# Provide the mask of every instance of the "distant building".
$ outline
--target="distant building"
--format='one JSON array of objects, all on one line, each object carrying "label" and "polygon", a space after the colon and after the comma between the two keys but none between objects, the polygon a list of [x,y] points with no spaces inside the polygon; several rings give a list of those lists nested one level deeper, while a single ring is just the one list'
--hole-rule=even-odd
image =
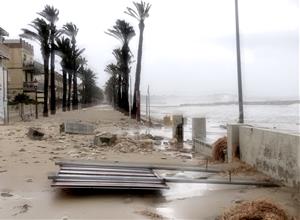
[{"label": "distant building", "polygon": [[13,100],[16,95],[23,92],[24,82],[34,81],[33,76],[35,73],[33,70],[34,63],[33,59],[34,57],[33,46],[21,39],[16,40],[4,40],[4,45],[8,47],[9,51],[10,59],[6,63],[8,71],[8,99]]},{"label": "distant building", "polygon": [[[4,40],[4,45],[8,48],[9,52],[10,58],[6,63],[8,72],[8,99],[13,100],[15,96],[19,93],[26,92],[31,98],[35,98],[35,92],[33,86],[33,81],[38,81],[38,85],[37,89],[39,94],[38,102],[43,102],[44,80],[44,65],[34,60],[34,53],[33,46],[25,41],[21,39],[14,39],[12,40]],[[62,99],[62,76],[56,72],[56,97],[58,101]],[[49,99],[50,97],[50,70],[49,72]]]}]

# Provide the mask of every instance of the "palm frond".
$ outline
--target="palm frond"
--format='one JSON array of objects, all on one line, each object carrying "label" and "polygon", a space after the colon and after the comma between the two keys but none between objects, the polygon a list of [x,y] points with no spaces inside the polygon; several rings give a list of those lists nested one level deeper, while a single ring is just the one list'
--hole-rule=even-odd
[{"label": "palm frond", "polygon": [[58,21],[59,10],[55,8],[52,6],[46,5],[43,11],[41,12],[36,13],[41,16],[51,23],[52,24],[53,24]]}]

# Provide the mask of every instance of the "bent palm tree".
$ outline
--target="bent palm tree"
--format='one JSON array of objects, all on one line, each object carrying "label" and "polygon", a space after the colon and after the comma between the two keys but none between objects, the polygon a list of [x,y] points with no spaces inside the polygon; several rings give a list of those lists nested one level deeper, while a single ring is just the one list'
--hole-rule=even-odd
[{"label": "bent palm tree", "polygon": [[72,73],[73,81],[73,90],[72,101],[72,105],[73,109],[78,109],[78,97],[77,84],[77,80],[76,61],[76,41],[76,37],[78,33],[79,30],[75,24],[71,23],[68,23],[63,26],[64,32],[66,34],[71,38],[72,47],[73,55]]},{"label": "bent palm tree", "polygon": [[117,80],[119,72],[118,67],[118,66],[112,63],[108,65],[107,65],[104,71],[111,75],[109,80],[107,81],[105,91],[106,89],[106,95],[107,93],[108,97],[111,101],[114,108],[116,108],[118,103],[117,96],[118,85]]},{"label": "bent palm tree", "polygon": [[63,111],[66,111],[67,103],[67,72],[70,72],[70,70],[72,62],[72,50],[70,40],[67,38],[61,37],[63,38],[57,38],[56,41],[56,47],[57,53],[62,59],[61,58],[61,63],[63,75],[63,92],[62,107]]},{"label": "bent palm tree", "polygon": [[39,13],[38,14],[44,18],[49,22],[50,32],[50,39],[51,57],[51,61],[50,84],[50,95],[51,93],[50,100],[50,108],[51,114],[55,114],[56,112],[56,100],[55,81],[55,38],[59,33],[59,32],[56,28],[55,24],[58,20],[59,11],[55,8],[52,6],[46,5],[43,11]]},{"label": "bent palm tree", "polygon": [[130,66],[129,68],[131,57],[130,52],[129,43],[133,36],[135,36],[135,32],[132,26],[124,20],[117,20],[115,26],[113,26],[113,29],[109,29],[105,33],[116,38],[117,39],[121,41],[122,45],[122,47],[120,51],[119,50],[120,54],[116,56],[117,61],[120,68],[120,71],[122,75],[122,94],[120,102],[120,106],[124,111],[128,113],[129,111],[128,91],[129,89],[129,80]]},{"label": "bent palm tree", "polygon": [[32,31],[28,29],[22,29],[23,33],[20,36],[28,39],[38,41],[40,45],[40,48],[43,59],[44,65],[44,100],[43,115],[44,117],[48,117],[48,96],[49,74],[49,68],[50,48],[49,44],[50,36],[50,28],[48,24],[44,20],[40,18],[36,18],[30,25],[34,30],[35,31]]},{"label": "bent palm tree", "polygon": [[136,10],[133,9],[129,7],[127,7],[127,11],[125,11],[125,13],[131,16],[139,21],[139,32],[140,30],[138,49],[137,61],[136,74],[134,90],[134,98],[132,110],[132,115],[136,117],[139,122],[140,120],[140,85],[141,69],[142,53],[143,39],[143,35],[145,24],[144,26],[144,21],[149,15],[149,11],[151,7],[151,5],[142,1],[140,3],[134,2],[133,3],[136,9]]}]

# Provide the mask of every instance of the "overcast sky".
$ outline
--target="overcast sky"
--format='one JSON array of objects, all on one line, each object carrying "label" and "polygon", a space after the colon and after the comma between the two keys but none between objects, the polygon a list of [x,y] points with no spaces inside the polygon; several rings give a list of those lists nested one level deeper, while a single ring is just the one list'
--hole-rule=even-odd
[{"label": "overcast sky", "polygon": [[[194,96],[215,93],[237,93],[235,34],[234,0],[148,0],[152,5],[149,18],[145,21],[144,42],[141,89],[144,94],[149,83],[152,94],[161,95],[179,95]],[[240,24],[242,68],[244,91],[246,97],[299,97],[299,2],[295,0],[240,0]],[[133,6],[131,0],[87,0],[83,1],[73,0],[28,0],[24,1],[14,0],[1,2],[0,26],[9,32],[11,38],[18,38],[22,28],[28,28],[28,24],[37,16],[36,12],[41,11],[46,3],[52,5],[60,10],[58,27],[70,21],[79,26],[78,41],[79,46],[87,49],[84,54],[87,58],[90,67],[97,72],[99,85],[103,87],[108,76],[103,70],[107,64],[113,61],[112,50],[119,46],[119,42],[103,32],[112,27],[117,19],[125,19],[134,26],[137,34],[130,43],[133,54],[137,56],[138,32],[137,21],[123,13],[127,6]],[[38,45],[35,44],[35,53],[36,59],[42,61]],[[135,76],[135,62],[131,74]]]}]

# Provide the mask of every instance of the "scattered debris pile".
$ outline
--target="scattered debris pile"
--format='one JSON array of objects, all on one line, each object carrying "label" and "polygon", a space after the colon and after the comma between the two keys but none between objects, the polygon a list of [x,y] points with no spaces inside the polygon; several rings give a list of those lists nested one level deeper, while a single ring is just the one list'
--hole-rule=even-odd
[{"label": "scattered debris pile", "polygon": [[212,156],[214,161],[215,160],[224,162],[225,161],[225,157],[227,149],[227,137],[223,137],[221,138],[220,138],[212,145],[213,149]]},{"label": "scattered debris pile", "polygon": [[247,201],[240,203],[242,204],[235,205],[224,212],[220,219],[221,220],[239,220],[243,219],[248,220],[288,220],[290,219],[284,210],[277,205],[270,201],[264,200],[255,200],[253,201]]},{"label": "scattered debris pile", "polygon": [[107,132],[103,133],[101,133],[96,135],[94,141],[94,145],[100,147],[106,147],[115,152],[129,153],[144,152],[151,152],[154,150],[153,147],[155,145],[162,144],[161,140],[163,140],[163,137],[157,136],[153,136],[150,134],[146,134],[126,135],[128,134],[122,135],[118,135]]},{"label": "scattered debris pile", "polygon": [[98,146],[100,146],[104,143],[108,145],[110,145],[114,144],[117,138],[117,135],[105,132],[106,133],[101,133],[96,135],[94,139],[94,144]]},{"label": "scattered debris pile", "polygon": [[42,140],[43,136],[44,138],[44,133],[40,131],[42,130],[38,128],[36,128],[30,127],[27,134],[28,137],[33,140]]}]

